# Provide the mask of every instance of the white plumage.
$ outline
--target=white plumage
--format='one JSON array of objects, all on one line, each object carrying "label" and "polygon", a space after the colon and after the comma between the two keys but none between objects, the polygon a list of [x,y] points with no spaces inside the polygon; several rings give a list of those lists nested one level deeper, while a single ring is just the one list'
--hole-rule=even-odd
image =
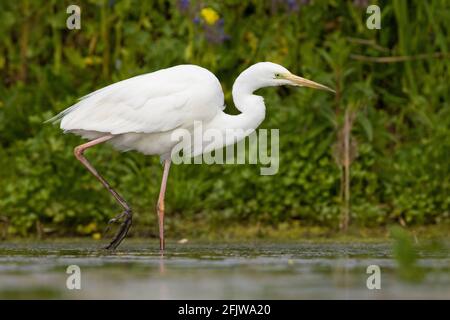
[{"label": "white plumage", "polygon": [[64,131],[75,133],[91,140],[108,133],[118,136],[110,141],[116,148],[124,151],[134,149],[145,154],[167,154],[174,143],[170,138],[171,130],[178,128],[190,128],[194,120],[205,122],[212,120],[224,107],[224,99],[220,83],[213,73],[206,69],[192,65],[180,65],[127,79],[98,90],[81,98],[79,102],[59,114],[54,120],[62,119],[60,126]]},{"label": "white plumage", "polygon": [[[164,172],[157,209],[159,218],[160,248],[164,249],[164,198],[172,151],[179,142],[173,136],[177,129],[183,129],[192,135],[195,125],[201,123],[203,131],[213,129],[224,138],[211,141],[204,137],[190,144],[190,155],[195,156],[239,141],[256,129],[265,118],[265,107],[263,98],[252,93],[257,89],[270,86],[289,85],[303,86],[334,91],[322,85],[294,75],[282,66],[267,61],[251,66],[239,75],[233,86],[233,99],[236,107],[241,113],[237,115],[229,115],[223,112],[224,106],[224,97],[219,80],[210,71],[195,65],[181,65],[138,76],[115,83],[85,96],[77,103],[48,121],[61,121],[60,126],[64,131],[77,134],[92,141],[75,148],[75,157],[108,189],[125,211],[110,221],[114,222],[124,218],[119,231],[107,248],[115,249],[125,237],[131,225],[132,210],[123,198],[113,189],[84,156],[84,151],[98,144],[106,142],[123,151],[134,150],[147,155],[159,155],[164,162]],[[229,137],[230,130],[238,133]]]},{"label": "white plumage", "polygon": [[[171,132],[176,129],[192,130],[194,121],[203,122],[204,129],[211,128],[224,131],[228,129],[255,130],[265,117],[265,107],[261,97],[253,95],[253,91],[263,87],[289,84],[294,85],[307,85],[307,83],[298,83],[298,79],[308,80],[293,76],[287,69],[274,63],[264,62],[254,65],[243,72],[236,81],[233,87],[233,97],[237,108],[242,111],[241,115],[233,116],[224,113],[224,97],[220,83],[216,76],[207,69],[193,65],[181,65],[134,77],[113,84],[82,97],[79,102],[62,112],[51,120],[61,120],[60,128],[67,132],[74,133],[91,140],[106,134],[115,135],[109,142],[121,151],[135,150],[147,155],[158,154],[166,159],[176,142],[171,137]],[[224,145],[209,146],[207,151]]]}]

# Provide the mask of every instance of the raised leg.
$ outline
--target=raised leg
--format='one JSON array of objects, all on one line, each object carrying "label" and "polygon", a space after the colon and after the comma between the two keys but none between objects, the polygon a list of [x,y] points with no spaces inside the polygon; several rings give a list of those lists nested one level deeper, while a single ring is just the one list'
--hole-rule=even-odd
[{"label": "raised leg", "polygon": [[160,192],[157,204],[157,211],[159,226],[160,249],[162,252],[164,249],[164,244],[165,246],[164,237],[164,209],[165,211],[164,201],[165,195],[168,176],[171,163],[171,159],[167,159],[164,163],[164,168]]},{"label": "raised leg", "polygon": [[99,144],[109,140],[114,137],[111,135],[105,135],[105,136],[95,139],[87,143],[77,146],[74,150],[75,157],[94,175],[113,196],[122,207],[124,211],[116,217],[110,220],[109,224],[122,218],[124,219],[117,233],[112,240],[108,246],[106,246],[106,249],[115,249],[120,244],[127,234],[130,227],[132,223],[132,211],[130,207],[127,203],[109,184],[98,172],[89,162],[84,155],[85,150]]}]

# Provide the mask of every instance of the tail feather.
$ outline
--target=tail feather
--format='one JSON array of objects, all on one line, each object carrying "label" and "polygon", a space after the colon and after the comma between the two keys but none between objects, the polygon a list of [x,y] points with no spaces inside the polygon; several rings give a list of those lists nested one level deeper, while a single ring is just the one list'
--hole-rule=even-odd
[{"label": "tail feather", "polygon": [[76,104],[62,111],[48,120],[44,121],[44,124],[49,123],[53,124],[57,123],[65,116],[76,109],[78,106],[78,104]]}]

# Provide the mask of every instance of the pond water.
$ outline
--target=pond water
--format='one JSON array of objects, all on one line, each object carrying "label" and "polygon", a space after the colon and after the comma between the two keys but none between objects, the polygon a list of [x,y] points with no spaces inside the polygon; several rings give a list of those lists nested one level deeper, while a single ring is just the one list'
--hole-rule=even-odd
[{"label": "pond water", "polygon": [[[18,298],[111,299],[337,299],[388,299],[401,298],[450,299],[450,258],[447,244],[435,251],[419,250],[416,266],[422,273],[421,277],[412,281],[403,280],[400,265],[393,257],[391,243],[360,243],[304,242],[270,243],[266,242],[214,243],[189,242],[185,244],[168,243],[164,256],[160,255],[155,241],[130,239],[125,241],[117,252],[109,253],[99,249],[101,242],[81,240],[19,242],[0,242],[0,299]],[[66,273],[68,265],[78,265],[81,271],[81,290],[68,290],[65,283],[70,275]],[[366,282],[370,275],[366,273],[368,265],[378,265],[381,271],[381,289],[368,290]]]}]

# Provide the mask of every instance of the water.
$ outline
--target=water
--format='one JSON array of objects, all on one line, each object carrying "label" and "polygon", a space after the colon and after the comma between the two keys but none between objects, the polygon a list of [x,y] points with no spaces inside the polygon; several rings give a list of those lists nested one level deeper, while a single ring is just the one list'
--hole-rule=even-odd
[{"label": "water", "polygon": [[[377,299],[407,298],[450,299],[450,259],[448,245],[433,251],[419,250],[417,265],[423,273],[423,277],[410,281],[402,279],[399,266],[392,256],[392,243],[336,243],[328,242],[270,243],[266,242],[224,243],[168,243],[166,254],[161,256],[154,241],[126,240],[118,252],[112,254],[99,250],[100,242],[67,240],[54,242],[30,242],[0,243],[0,299],[10,298],[119,299],[123,298],[138,299]],[[70,265],[78,265],[81,269],[81,290],[68,290],[66,286],[66,268]],[[367,290],[366,282],[369,275],[365,271],[369,265],[378,265],[381,269],[381,290]]]}]

